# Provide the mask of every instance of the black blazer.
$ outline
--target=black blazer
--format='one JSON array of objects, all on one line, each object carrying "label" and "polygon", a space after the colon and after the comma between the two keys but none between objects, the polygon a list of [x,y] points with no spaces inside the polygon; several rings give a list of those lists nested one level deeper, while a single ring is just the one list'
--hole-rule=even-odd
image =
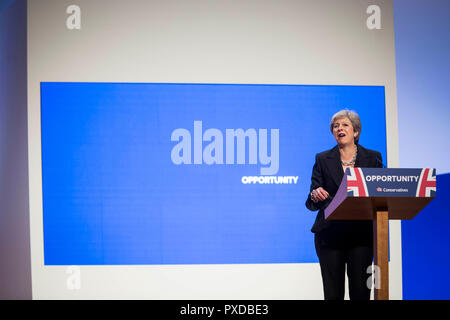
[{"label": "black blazer", "polygon": [[[307,198],[306,207],[313,212],[319,210],[314,224],[311,230],[312,232],[317,233],[343,223],[342,221],[328,221],[324,219],[324,211],[335,195],[343,177],[344,173],[341,163],[339,150],[337,144],[335,147],[329,150],[316,154],[315,163],[313,167],[311,181],[310,192],[314,189],[321,187],[329,193],[329,196],[326,200],[316,203],[311,200],[310,193]],[[355,167],[363,167],[370,168],[383,167],[382,158],[381,154],[377,151],[367,149],[358,144],[357,145],[357,159],[356,157]]]}]

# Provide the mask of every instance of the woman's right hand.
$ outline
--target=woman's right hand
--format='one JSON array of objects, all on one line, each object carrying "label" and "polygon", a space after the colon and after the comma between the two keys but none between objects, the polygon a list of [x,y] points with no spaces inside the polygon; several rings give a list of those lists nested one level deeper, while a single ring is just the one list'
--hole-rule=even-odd
[{"label": "woman's right hand", "polygon": [[329,196],[328,192],[321,187],[318,187],[311,192],[311,200],[315,203],[320,202],[318,201],[323,201],[329,197]]}]

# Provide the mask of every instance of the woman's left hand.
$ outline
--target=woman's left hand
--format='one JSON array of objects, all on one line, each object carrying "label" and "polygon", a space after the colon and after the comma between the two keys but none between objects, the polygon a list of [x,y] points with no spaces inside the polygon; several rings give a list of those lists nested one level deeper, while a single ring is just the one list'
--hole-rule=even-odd
[{"label": "woman's left hand", "polygon": [[318,187],[311,192],[311,200],[315,203],[320,202],[318,201],[323,201],[328,198],[329,195],[328,192],[321,187]]}]

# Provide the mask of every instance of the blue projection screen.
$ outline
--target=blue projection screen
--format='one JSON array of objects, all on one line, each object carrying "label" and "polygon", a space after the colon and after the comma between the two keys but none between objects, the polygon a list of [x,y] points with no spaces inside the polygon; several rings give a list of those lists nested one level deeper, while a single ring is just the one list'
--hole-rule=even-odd
[{"label": "blue projection screen", "polygon": [[335,143],[329,129],[330,117],[342,108],[357,110],[362,120],[361,145],[381,152],[386,160],[385,87],[375,86],[192,84],[114,83],[57,83],[41,82],[42,170],[44,246],[45,265],[98,265],[298,263],[317,262],[311,229],[316,213],[307,210],[304,205],[308,192],[315,153],[334,147]]}]

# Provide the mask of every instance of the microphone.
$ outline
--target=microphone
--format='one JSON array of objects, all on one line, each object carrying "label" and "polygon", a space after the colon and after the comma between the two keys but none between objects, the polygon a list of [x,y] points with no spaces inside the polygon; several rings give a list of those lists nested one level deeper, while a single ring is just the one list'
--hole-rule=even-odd
[{"label": "microphone", "polygon": [[381,155],[377,154],[376,159],[378,165],[381,165],[381,168],[386,168],[386,167],[383,163],[381,159]]}]

